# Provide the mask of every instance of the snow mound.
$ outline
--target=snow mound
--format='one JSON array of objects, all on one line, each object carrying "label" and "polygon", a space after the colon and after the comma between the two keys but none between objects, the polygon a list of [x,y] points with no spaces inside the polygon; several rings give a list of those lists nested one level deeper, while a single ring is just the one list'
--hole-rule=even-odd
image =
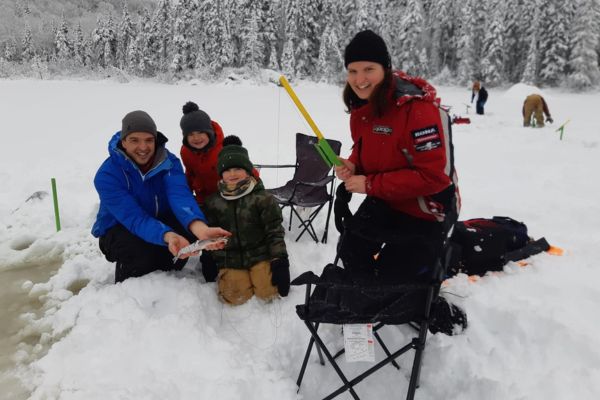
[{"label": "snow mound", "polygon": [[529,95],[535,93],[540,95],[545,96],[545,95],[541,89],[535,86],[529,85],[522,83],[518,83],[509,88],[504,94],[503,97],[510,100],[523,100]]}]

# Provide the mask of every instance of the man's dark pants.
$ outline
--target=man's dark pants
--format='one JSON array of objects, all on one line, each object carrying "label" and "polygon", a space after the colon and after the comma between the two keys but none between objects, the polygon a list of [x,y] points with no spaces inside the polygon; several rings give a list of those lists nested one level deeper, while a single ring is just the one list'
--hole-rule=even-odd
[{"label": "man's dark pants", "polygon": [[[108,230],[106,234],[99,239],[99,246],[108,261],[116,262],[115,277],[115,283],[121,282],[130,277],[138,277],[159,270],[165,271],[182,269],[187,260],[182,258],[173,263],[173,256],[166,246],[157,245],[147,242],[130,232],[122,224],[118,224]],[[191,243],[197,239],[181,225],[172,214],[158,219],[172,228],[177,233],[185,237]]]}]

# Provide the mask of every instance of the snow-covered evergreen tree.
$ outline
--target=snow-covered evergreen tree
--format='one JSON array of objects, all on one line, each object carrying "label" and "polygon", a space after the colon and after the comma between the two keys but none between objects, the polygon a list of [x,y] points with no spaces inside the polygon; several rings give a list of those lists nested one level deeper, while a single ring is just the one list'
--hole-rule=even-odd
[{"label": "snow-covered evergreen tree", "polygon": [[539,62],[540,68],[539,77],[542,84],[549,85],[556,85],[563,79],[567,62],[568,47],[569,41],[568,32],[568,28],[570,21],[570,13],[565,11],[564,6],[565,2],[562,0],[548,0],[541,19],[540,38],[540,58]]},{"label": "snow-covered evergreen tree", "polygon": [[430,24],[428,24],[430,35],[430,58],[429,56],[430,72],[437,75],[446,65],[450,68],[455,68],[455,47],[456,49],[454,32],[455,26],[455,15],[452,0],[438,0],[435,7],[432,8],[429,17]]},{"label": "snow-covered evergreen tree", "polygon": [[61,62],[69,61],[72,56],[72,45],[69,38],[69,29],[68,25],[66,21],[64,18],[64,16],[56,33],[55,39],[56,55],[57,60]]},{"label": "snow-covered evergreen tree", "polygon": [[287,3],[285,26],[285,39],[281,61],[281,66],[284,74],[290,77],[296,76],[297,66],[299,61],[296,57],[296,53],[299,47],[296,42],[301,39],[298,34],[298,20],[301,12],[299,0],[292,0]]},{"label": "snow-covered evergreen tree", "polygon": [[204,54],[206,58],[206,64],[211,72],[217,72],[226,67],[231,66],[234,60],[234,49],[231,36],[227,28],[226,23],[220,12],[218,5],[212,2],[206,2],[204,5],[205,19],[205,36],[207,39],[204,43]]},{"label": "snow-covered evergreen tree", "polygon": [[81,66],[79,67],[86,65],[86,45],[82,29],[81,24],[78,24],[75,30],[73,38],[73,59],[76,65]]},{"label": "snow-covered evergreen tree", "polygon": [[574,45],[568,63],[571,71],[566,83],[571,87],[579,90],[584,89],[588,89],[598,83],[600,79],[600,72],[598,64],[598,54],[595,52],[598,45],[598,25],[599,21],[595,18],[597,14],[593,12],[595,0],[576,0],[576,8],[572,28],[572,38]]},{"label": "snow-covered evergreen tree", "polygon": [[510,82],[516,82],[520,81],[525,64],[527,51],[531,43],[523,39],[529,37],[526,30],[525,24],[529,24],[528,12],[525,12],[526,7],[521,0],[506,0],[504,18],[504,28],[503,39],[504,47],[504,69],[505,75]]},{"label": "snow-covered evergreen tree", "polygon": [[104,53],[103,58],[105,62],[105,66],[116,66],[117,41],[117,37],[114,20],[110,14],[105,21],[102,40],[104,43]]},{"label": "snow-covered evergreen tree", "polygon": [[157,67],[157,60],[156,55],[158,47],[158,38],[153,33],[150,11],[146,8],[139,19],[138,26],[138,33],[135,44],[131,46],[129,50],[130,62],[130,68],[144,76],[150,76],[156,73]]},{"label": "snow-covered evergreen tree", "polygon": [[323,25],[323,20],[324,16],[323,12],[324,0],[303,0],[302,8],[303,10],[302,17],[303,23],[302,28],[304,32],[303,36],[307,39],[307,52],[305,56],[306,61],[303,70],[301,68],[300,72],[306,76],[310,76],[315,73],[314,62],[318,59],[321,37],[325,28]]},{"label": "snow-covered evergreen tree", "polygon": [[526,56],[526,61],[525,66],[521,80],[523,82],[532,85],[537,85],[538,77],[539,47],[539,39],[538,41],[541,15],[541,2],[544,0],[535,0],[534,4],[533,17],[530,24],[529,35],[529,47]]},{"label": "snow-covered evergreen tree", "polygon": [[355,0],[356,8],[356,13],[354,19],[354,24],[357,31],[358,32],[366,29],[371,28],[369,17],[369,13],[371,8],[371,6],[367,0]]},{"label": "snow-covered evergreen tree", "polygon": [[153,63],[158,71],[163,72],[167,70],[171,63],[170,51],[173,34],[172,29],[173,24],[171,0],[160,0],[152,17],[149,35],[149,44],[152,44],[152,48],[147,49],[152,52]]},{"label": "snow-covered evergreen tree", "polygon": [[457,44],[457,57],[458,61],[457,70],[458,83],[464,84],[471,81],[474,77],[476,71],[477,55],[475,49],[475,42],[474,37],[475,33],[473,29],[473,23],[475,16],[472,5],[472,0],[466,0],[461,7],[460,12],[461,18],[457,33],[458,33]]},{"label": "snow-covered evergreen tree", "polygon": [[246,18],[240,33],[241,51],[240,59],[242,64],[254,71],[261,67],[265,57],[264,44],[259,38],[259,24],[261,17],[262,10],[259,6],[261,5],[255,1],[247,3],[245,11]]},{"label": "snow-covered evergreen tree", "polygon": [[489,19],[490,21],[483,42],[483,53],[481,71],[482,69],[482,78],[488,85],[500,85],[504,80],[504,45],[503,41],[504,19],[505,12],[503,0],[492,0],[494,7],[490,8],[492,13]]},{"label": "snow-covered evergreen tree", "polygon": [[105,18],[107,19],[99,18],[96,29],[93,30],[92,35],[92,41],[99,66],[104,68],[115,65],[116,58],[117,40],[114,23],[111,15]]},{"label": "snow-covered evergreen tree", "polygon": [[522,82],[531,85],[537,85],[537,76],[536,71],[538,59],[538,50],[537,33],[534,32],[531,37],[529,49],[527,55],[527,60],[521,81]]},{"label": "snow-covered evergreen tree", "polygon": [[261,63],[271,69],[278,70],[279,68],[278,55],[278,31],[275,19],[275,8],[272,0],[261,0],[261,20],[259,24],[259,29],[258,38],[262,45],[264,57]]},{"label": "snow-covered evergreen tree", "polygon": [[122,69],[126,69],[128,66],[128,54],[131,43],[136,40],[136,30],[126,3],[123,3],[122,16],[118,26],[117,37],[118,44],[116,57],[117,61],[117,66]]},{"label": "snow-covered evergreen tree", "polygon": [[340,18],[342,29],[342,34],[346,39],[348,41],[357,33],[360,31],[355,22],[357,11],[357,6],[355,2],[356,1],[338,0],[339,4],[337,8],[339,9],[339,13],[338,18]]},{"label": "snow-covered evergreen tree", "polygon": [[17,48],[16,44],[12,41],[7,41],[4,46],[3,57],[4,61],[18,61],[17,52]]},{"label": "snow-covered evergreen tree", "polygon": [[334,2],[324,5],[324,15],[326,19],[324,20],[325,30],[322,36],[316,67],[316,72],[322,81],[335,82],[339,80],[340,75],[344,68],[343,61],[343,55],[339,46],[339,34],[341,26],[339,19],[335,16],[337,15]]},{"label": "snow-covered evergreen tree", "polygon": [[193,69],[195,62],[195,56],[192,51],[194,47],[194,37],[195,35],[193,21],[194,21],[195,5],[192,0],[180,0],[175,8],[174,17],[172,47],[171,53],[172,60],[169,67],[171,71],[178,72],[184,70]]},{"label": "snow-covered evergreen tree", "polygon": [[21,59],[26,62],[28,62],[35,56],[35,52],[32,41],[32,35],[30,27],[26,26],[23,36],[22,43]]},{"label": "snow-covered evergreen tree", "polygon": [[395,65],[399,65],[401,69],[409,74],[416,75],[423,75],[427,74],[426,56],[424,54],[423,27],[425,18],[421,0],[408,0],[407,6],[404,16],[400,22],[401,31],[398,39],[401,44],[396,55]]}]

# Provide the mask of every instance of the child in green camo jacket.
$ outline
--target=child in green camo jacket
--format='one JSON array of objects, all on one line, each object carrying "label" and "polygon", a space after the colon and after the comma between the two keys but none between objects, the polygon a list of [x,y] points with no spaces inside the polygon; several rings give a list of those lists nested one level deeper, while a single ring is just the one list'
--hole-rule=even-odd
[{"label": "child in green camo jacket", "polygon": [[218,185],[218,192],[207,198],[204,210],[210,226],[220,226],[232,233],[226,248],[212,252],[218,272],[218,287],[220,299],[229,304],[236,305],[245,303],[254,295],[265,300],[270,300],[278,295],[287,296],[290,284],[289,263],[285,244],[281,210],[272,195],[266,191],[261,180],[253,176],[253,166],[249,159],[247,149],[238,145],[228,145],[223,148],[218,156],[217,169],[221,179]]}]

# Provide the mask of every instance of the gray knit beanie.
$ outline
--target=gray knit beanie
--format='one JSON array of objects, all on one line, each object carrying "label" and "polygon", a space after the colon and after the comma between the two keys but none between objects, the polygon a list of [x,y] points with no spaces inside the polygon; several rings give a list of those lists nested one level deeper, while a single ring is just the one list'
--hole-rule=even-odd
[{"label": "gray knit beanie", "polygon": [[140,110],[136,110],[129,113],[122,119],[122,127],[120,135],[121,140],[125,139],[128,135],[134,132],[146,132],[152,134],[156,139],[157,135],[157,128],[155,123],[151,117],[145,112]]},{"label": "gray knit beanie", "polygon": [[189,101],[182,107],[183,115],[180,121],[180,125],[184,137],[193,132],[203,132],[208,134],[210,141],[214,143],[215,133],[209,115],[205,112],[199,109],[198,105],[190,101]]}]

